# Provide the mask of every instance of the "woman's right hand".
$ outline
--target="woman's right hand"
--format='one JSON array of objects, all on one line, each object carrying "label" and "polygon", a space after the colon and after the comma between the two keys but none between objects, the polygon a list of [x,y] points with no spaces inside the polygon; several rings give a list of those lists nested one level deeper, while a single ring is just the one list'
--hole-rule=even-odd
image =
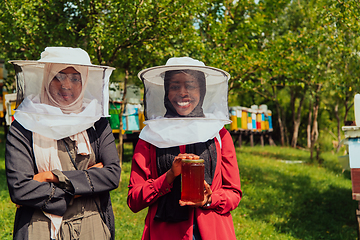
[{"label": "woman's right hand", "polygon": [[199,156],[198,156],[194,154],[188,154],[184,153],[186,154],[180,154],[174,158],[171,169],[168,170],[166,174],[166,178],[168,183],[171,184],[175,179],[175,178],[181,174],[181,164],[183,159],[199,159]]},{"label": "woman's right hand", "polygon": [[41,172],[35,175],[34,174],[33,180],[35,180],[39,182],[48,182],[59,183],[59,179],[50,171],[44,171],[46,172]]}]

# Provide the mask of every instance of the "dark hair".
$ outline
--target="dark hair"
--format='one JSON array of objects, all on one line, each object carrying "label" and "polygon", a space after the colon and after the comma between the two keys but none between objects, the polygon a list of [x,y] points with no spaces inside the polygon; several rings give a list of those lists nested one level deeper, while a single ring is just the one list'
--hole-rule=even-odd
[{"label": "dark hair", "polygon": [[[184,70],[176,70],[166,71],[164,77],[164,91],[165,89],[164,103],[166,110],[165,118],[166,117],[204,117],[204,115],[202,107],[203,102],[206,92],[206,80],[205,75],[204,73],[200,71],[187,69],[182,69]],[[183,73],[188,74],[195,78],[197,81],[199,85],[200,89],[200,99],[198,104],[194,109],[192,112],[185,116],[179,115],[173,106],[168,98],[169,89],[170,81],[174,75],[179,74],[179,73]]]}]

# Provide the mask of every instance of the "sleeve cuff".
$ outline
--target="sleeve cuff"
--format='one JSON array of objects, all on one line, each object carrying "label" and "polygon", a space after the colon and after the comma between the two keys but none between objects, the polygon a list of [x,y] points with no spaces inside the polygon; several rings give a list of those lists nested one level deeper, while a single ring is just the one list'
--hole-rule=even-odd
[{"label": "sleeve cuff", "polygon": [[218,194],[214,194],[214,192],[211,196],[211,203],[209,205],[205,206],[204,207],[208,209],[212,208],[216,208],[220,203],[221,199],[219,195]]},{"label": "sleeve cuff", "polygon": [[74,193],[74,189],[70,181],[67,176],[63,174],[60,170],[56,169],[55,169],[51,171],[59,180],[59,183],[57,184],[56,185],[62,189],[71,193]]},{"label": "sleeve cuff", "polygon": [[169,184],[166,179],[166,173],[159,177],[153,182],[153,186],[154,188],[158,193],[161,196],[171,191],[173,184]]}]

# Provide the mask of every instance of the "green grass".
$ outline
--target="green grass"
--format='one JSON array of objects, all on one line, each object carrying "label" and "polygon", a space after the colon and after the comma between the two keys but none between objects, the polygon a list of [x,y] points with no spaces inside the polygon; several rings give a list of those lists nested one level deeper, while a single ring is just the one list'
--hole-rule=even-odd
[{"label": "green grass", "polygon": [[[276,147],[256,147],[244,147],[236,149],[241,177],[243,196],[238,208],[232,212],[237,239],[300,239],[305,240],[316,239],[357,239],[357,224],[355,213],[357,202],[352,199],[351,182],[349,172],[342,172],[336,156],[330,153],[322,154],[324,161],[322,165],[310,164],[309,157],[309,152],[296,149]],[[144,225],[147,209],[135,214],[130,211],[126,204],[127,188],[131,166],[131,160],[132,148],[131,144],[125,144],[125,159],[123,165],[120,187],[111,193],[116,221],[116,239],[140,239]],[[7,190],[4,166],[4,140],[0,139],[0,196],[0,223],[2,227],[0,231],[0,239],[11,239],[12,226],[16,207],[10,201]],[[303,163],[295,163],[300,160]]]},{"label": "green grass", "polygon": [[[309,155],[307,151],[276,147],[246,147],[237,150],[238,159],[242,183],[243,197],[238,208],[233,213],[237,239],[357,239],[357,228],[355,214],[357,202],[352,200],[351,182],[348,172],[343,173],[338,163],[337,156],[330,154],[323,154],[325,161],[321,167],[314,164],[309,164]],[[303,161],[303,163],[289,163],[292,162]]]}]

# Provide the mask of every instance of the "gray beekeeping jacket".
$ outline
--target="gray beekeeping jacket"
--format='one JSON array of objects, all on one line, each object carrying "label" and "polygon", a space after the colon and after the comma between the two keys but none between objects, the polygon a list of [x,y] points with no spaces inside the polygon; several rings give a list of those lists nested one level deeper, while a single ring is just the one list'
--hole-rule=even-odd
[{"label": "gray beekeeping jacket", "polygon": [[12,123],[7,137],[5,161],[6,161],[6,172],[9,191],[11,199],[14,203],[22,206],[16,210],[13,238],[21,240],[28,239],[28,226],[34,212],[37,209],[56,215],[63,216],[67,209],[67,207],[74,195],[83,195],[91,197],[99,197],[100,201],[100,214],[103,220],[111,232],[111,239],[114,239],[115,232],[114,225],[114,216],[111,203],[109,191],[117,188],[119,183],[121,170],[113,134],[106,118],[101,118],[93,126],[87,130],[91,145],[96,157],[96,162],[102,162],[105,167],[95,169],[67,171],[62,172],[69,180],[73,187],[70,191],[60,187],[55,184],[46,182],[40,182],[33,180],[33,176],[38,173],[35,162],[33,150],[32,133],[24,128],[16,121]]}]

